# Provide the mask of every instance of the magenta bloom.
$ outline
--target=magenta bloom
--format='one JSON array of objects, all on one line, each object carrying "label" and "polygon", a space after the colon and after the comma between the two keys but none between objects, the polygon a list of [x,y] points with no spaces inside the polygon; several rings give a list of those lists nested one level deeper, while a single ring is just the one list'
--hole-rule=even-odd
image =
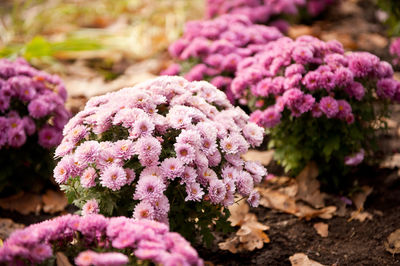
[{"label": "magenta bloom", "polygon": [[[168,265],[172,257],[179,257],[181,265],[203,265],[203,261],[199,258],[197,253],[184,238],[177,233],[170,232],[167,225],[145,219],[139,220],[123,217],[106,218],[100,215],[93,214],[85,216],[78,216],[69,214],[35,224],[24,229],[15,231],[4,243],[0,250],[0,263],[6,265],[17,265],[24,261],[28,261],[32,264],[50,264],[57,259],[54,250],[71,256],[76,255],[73,261],[76,265],[125,265],[132,261],[141,260],[145,263],[150,263],[160,265]],[[91,250],[102,250],[97,252]]]},{"label": "magenta bloom", "polygon": [[364,149],[361,149],[360,151],[354,154],[350,155],[346,157],[345,158],[345,164],[350,166],[354,166],[359,164],[363,161],[365,153]]},{"label": "magenta bloom", "polygon": [[267,108],[262,114],[260,121],[258,124],[267,128],[271,128],[275,126],[280,122],[281,118],[281,113],[279,112],[272,106],[272,107]]},{"label": "magenta bloom", "polygon": [[39,143],[42,147],[47,148],[51,148],[59,144],[60,144],[62,137],[61,132],[57,129],[53,127],[47,126],[45,127],[44,127],[40,130],[38,135],[39,137]]},{"label": "magenta bloom", "polygon": [[331,97],[329,96],[325,96],[327,97],[323,97],[320,102],[319,105],[320,110],[329,118],[333,118],[334,117],[338,114],[339,110],[339,105],[337,101]]}]

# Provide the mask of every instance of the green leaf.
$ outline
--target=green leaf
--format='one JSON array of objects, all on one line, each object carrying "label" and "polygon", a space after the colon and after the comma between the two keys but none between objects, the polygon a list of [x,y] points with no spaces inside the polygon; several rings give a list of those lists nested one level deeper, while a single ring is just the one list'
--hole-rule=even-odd
[{"label": "green leaf", "polygon": [[31,60],[32,58],[45,57],[51,56],[52,54],[51,44],[41,36],[38,36],[34,38],[28,43],[27,44],[23,50],[23,55],[27,60]]}]

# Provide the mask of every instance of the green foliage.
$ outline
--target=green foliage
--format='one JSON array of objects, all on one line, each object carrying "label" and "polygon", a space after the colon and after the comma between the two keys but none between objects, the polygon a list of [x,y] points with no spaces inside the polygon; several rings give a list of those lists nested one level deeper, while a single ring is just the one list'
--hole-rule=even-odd
[{"label": "green foliage", "polygon": [[52,156],[54,150],[50,150],[40,147],[37,141],[38,137],[36,133],[33,135],[28,137],[26,143],[20,148],[4,148],[0,149],[0,195],[9,195],[22,190],[30,191],[35,190],[40,190],[43,185],[50,182],[52,176],[52,172],[55,165]]},{"label": "green foliage", "polygon": [[176,231],[181,233],[184,238],[192,242],[195,242],[197,236],[201,235],[203,243],[204,243],[210,248],[215,237],[212,234],[213,231],[227,233],[232,231],[232,228],[227,220],[230,215],[229,210],[220,205],[215,205],[209,202],[203,202],[185,201],[184,198],[185,188],[174,181],[169,187],[166,193],[167,196],[170,200],[170,210],[169,214],[170,226],[171,231]]},{"label": "green foliage", "polygon": [[29,61],[33,59],[51,58],[57,55],[57,53],[66,52],[76,51],[97,50],[103,47],[96,41],[88,38],[72,39],[66,39],[65,41],[57,42],[51,42],[47,41],[43,36],[37,36],[24,45],[20,45],[8,46],[0,50],[0,57],[9,57],[14,58],[19,56],[23,57]]},{"label": "green foliage", "polygon": [[[349,155],[357,152],[362,148],[367,151],[367,155],[372,154],[377,150],[376,139],[377,130],[386,130],[386,125],[385,118],[389,116],[388,104],[387,100],[381,104],[375,100],[371,90],[366,90],[366,94],[363,101],[349,100],[354,114],[356,114],[355,122],[351,124],[338,119],[329,119],[324,116],[317,118],[313,118],[311,113],[306,113],[298,117],[291,116],[290,111],[286,110],[282,113],[282,118],[280,123],[271,129],[266,130],[270,137],[269,148],[275,148],[275,159],[284,167],[285,171],[290,173],[295,176],[311,161],[315,161],[319,167],[321,180],[330,186],[337,187],[341,185],[340,179],[348,172],[350,168],[344,164],[345,157]],[[338,92],[338,98],[342,97]]]},{"label": "green foliage", "polygon": [[389,27],[389,34],[395,36],[399,36],[400,34],[400,1],[396,0],[378,0],[378,6],[388,14],[388,18],[385,22]]}]

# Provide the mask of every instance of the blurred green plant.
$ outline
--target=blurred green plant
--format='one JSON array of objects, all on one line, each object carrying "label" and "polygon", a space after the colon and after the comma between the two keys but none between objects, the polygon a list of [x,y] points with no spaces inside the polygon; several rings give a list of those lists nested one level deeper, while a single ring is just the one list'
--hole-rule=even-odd
[{"label": "blurred green plant", "polygon": [[380,8],[387,13],[388,17],[385,22],[385,24],[389,27],[388,31],[389,35],[394,36],[399,36],[400,34],[400,1],[398,0],[378,0],[377,3]]},{"label": "blurred green plant", "polygon": [[65,41],[55,42],[51,42],[47,41],[44,37],[40,36],[36,36],[30,41],[24,45],[10,45],[0,50],[0,57],[17,58],[15,57],[21,56],[30,61],[33,59],[42,59],[54,57],[61,52],[83,51],[92,50],[97,50],[102,48],[102,45],[94,40],[86,38],[87,39],[66,39]]}]

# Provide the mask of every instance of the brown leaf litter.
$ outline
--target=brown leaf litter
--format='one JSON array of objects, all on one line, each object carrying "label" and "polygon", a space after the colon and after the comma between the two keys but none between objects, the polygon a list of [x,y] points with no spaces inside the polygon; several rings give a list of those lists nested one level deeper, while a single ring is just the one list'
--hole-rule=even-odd
[{"label": "brown leaf litter", "polygon": [[323,266],[323,264],[321,264],[313,260],[309,259],[307,255],[303,253],[297,253],[289,257],[289,259],[291,263],[292,266]]},{"label": "brown leaf litter", "polygon": [[321,222],[317,223],[316,222],[313,226],[314,228],[321,237],[328,237],[329,231],[328,233],[328,228],[329,228],[328,224]]},{"label": "brown leaf litter", "polygon": [[260,194],[260,205],[269,208],[292,214],[300,218],[308,220],[317,217],[324,219],[331,219],[336,211],[336,206],[325,206],[324,202],[325,194],[321,193],[319,189],[320,185],[317,179],[318,173],[317,166],[313,163],[311,163],[302,171],[296,179],[292,179],[287,177],[278,177],[269,181],[268,187],[257,188]]},{"label": "brown leaf litter", "polygon": [[42,195],[40,195],[27,192],[21,192],[15,195],[5,198],[0,199],[0,207],[6,210],[19,212],[24,215],[31,213],[39,214],[41,210],[47,213],[53,214],[64,210],[68,203],[68,202],[63,192],[58,191],[48,190]]},{"label": "brown leaf litter", "polygon": [[394,255],[400,253],[400,229],[397,229],[397,230],[390,234],[387,239],[387,242],[385,242],[385,246],[386,250]]},{"label": "brown leaf litter", "polygon": [[240,201],[240,202],[229,207],[229,210],[232,216],[227,220],[230,221],[232,226],[240,226],[239,230],[235,234],[235,235],[222,242],[218,244],[219,248],[223,250],[228,250],[233,253],[245,251],[252,251],[257,248],[258,249],[262,248],[265,242],[269,244],[270,240],[268,236],[264,231],[269,229],[269,227],[263,224],[259,223],[256,215],[249,212],[249,205],[244,201]]},{"label": "brown leaf litter", "polygon": [[25,226],[21,224],[15,223],[10,219],[8,218],[0,218],[0,239],[3,240],[9,237],[10,234],[15,230],[24,228]]},{"label": "brown leaf litter", "polygon": [[250,150],[242,156],[245,161],[255,161],[259,162],[263,165],[266,166],[270,164],[273,158],[274,152],[274,150],[260,151],[254,150]]}]

